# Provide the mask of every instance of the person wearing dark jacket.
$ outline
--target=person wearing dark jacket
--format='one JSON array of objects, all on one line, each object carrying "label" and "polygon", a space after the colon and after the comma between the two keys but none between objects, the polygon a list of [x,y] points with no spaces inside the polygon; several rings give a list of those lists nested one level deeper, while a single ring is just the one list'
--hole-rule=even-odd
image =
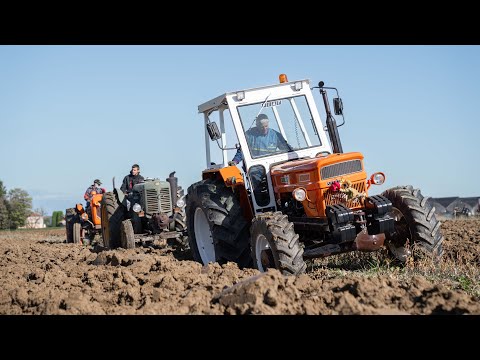
[{"label": "person wearing dark jacket", "polygon": [[120,189],[125,193],[128,194],[132,191],[134,185],[144,182],[144,177],[140,175],[140,169],[138,164],[134,164],[131,169],[130,174],[124,177],[123,182]]}]

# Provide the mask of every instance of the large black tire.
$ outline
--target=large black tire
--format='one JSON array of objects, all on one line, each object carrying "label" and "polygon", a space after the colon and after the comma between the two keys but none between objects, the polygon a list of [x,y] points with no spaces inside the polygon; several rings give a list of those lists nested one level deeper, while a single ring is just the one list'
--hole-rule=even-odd
[{"label": "large black tire", "polygon": [[130,219],[128,219],[121,222],[121,247],[127,249],[133,249],[135,248],[135,244],[134,233],[132,222]]},{"label": "large black tire", "polygon": [[75,208],[68,208],[65,213],[66,227],[66,242],[68,243],[72,243],[73,241],[73,225],[75,221],[76,212]]},{"label": "large black tire", "polygon": [[189,245],[195,260],[203,264],[216,261],[221,264],[231,261],[237,263],[240,268],[250,267],[252,263],[249,240],[249,224],[243,216],[239,201],[235,194],[220,181],[215,179],[206,179],[191,185],[188,189],[186,212]]},{"label": "large black tire", "polygon": [[73,230],[72,235],[73,233],[72,239],[73,237],[73,243],[78,244],[82,244],[83,242],[83,231],[80,223],[77,222],[73,224]]},{"label": "large black tire", "polygon": [[424,255],[431,255],[434,259],[439,260],[443,253],[443,237],[440,227],[441,223],[436,218],[435,213],[435,209],[428,200],[428,197],[422,196],[420,190],[409,186],[399,186],[386,190],[381,194],[392,202],[392,212],[388,214],[395,219],[395,233],[386,236],[387,247],[393,256],[402,262],[406,261],[407,256],[399,257],[395,250],[407,246],[411,249],[418,250],[413,252],[414,259]]},{"label": "large black tire", "polygon": [[258,269],[263,272],[270,268],[276,268],[284,275],[297,275],[305,272],[306,268],[306,264],[303,258],[303,254],[304,250],[302,245],[299,241],[299,235],[294,232],[294,224],[288,220],[288,216],[280,212],[267,212],[259,215],[253,219],[250,229],[252,254],[254,266]]},{"label": "large black tire", "polygon": [[121,224],[125,217],[125,210],[118,202],[114,192],[108,192],[103,195],[101,206],[102,232],[103,246],[108,249],[112,248],[116,248],[120,246],[121,236],[120,232]]}]

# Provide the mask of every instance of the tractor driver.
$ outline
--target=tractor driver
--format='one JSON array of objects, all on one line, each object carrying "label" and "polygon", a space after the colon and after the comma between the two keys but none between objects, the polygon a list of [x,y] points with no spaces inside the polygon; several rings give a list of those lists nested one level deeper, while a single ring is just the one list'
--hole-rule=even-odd
[{"label": "tractor driver", "polygon": [[140,168],[138,164],[133,164],[131,169],[130,174],[126,175],[124,178],[120,189],[128,196],[132,192],[133,186],[142,182],[144,182],[144,177],[140,175]]},{"label": "tractor driver", "polygon": [[[278,149],[288,151],[293,150],[282,135],[282,134],[273,129],[269,128],[269,117],[265,114],[259,114],[256,119],[256,127],[250,129],[245,132],[247,143],[252,153],[252,157],[257,157],[276,153]],[[266,175],[264,171],[258,171],[254,170],[249,172],[252,182],[252,186],[255,192],[260,191],[259,187],[265,186]],[[234,166],[243,160],[243,153],[239,147],[234,157],[228,164],[230,166]]]},{"label": "tractor driver", "polygon": [[[252,153],[253,157],[257,157],[272,154],[278,151],[276,149],[291,151],[292,149],[280,132],[273,129],[269,128],[269,117],[265,114],[259,114],[256,119],[256,127],[250,129],[245,132],[247,143]],[[243,158],[243,154],[239,148],[233,159],[229,163],[229,165],[237,165]]]},{"label": "tractor driver", "polygon": [[107,189],[100,187],[102,183],[101,182],[99,179],[95,179],[92,185],[89,186],[86,191],[84,195],[84,198],[88,205],[92,198],[92,191],[94,191],[98,194],[103,194],[107,191],[105,190]]},{"label": "tractor driver", "polygon": [[88,209],[90,205],[90,202],[92,198],[92,192],[94,191],[98,194],[102,194],[106,193],[106,189],[101,187],[100,187],[102,183],[99,179],[94,179],[93,184],[88,187],[84,195],[84,198],[86,202],[86,209]]}]

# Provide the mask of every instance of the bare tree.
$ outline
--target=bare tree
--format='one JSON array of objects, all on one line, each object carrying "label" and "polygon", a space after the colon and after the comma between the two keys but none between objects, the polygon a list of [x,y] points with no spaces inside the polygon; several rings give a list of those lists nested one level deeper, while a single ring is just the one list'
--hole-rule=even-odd
[{"label": "bare tree", "polygon": [[46,210],[43,208],[36,208],[30,216],[28,221],[26,223],[26,228],[38,228],[43,227],[44,222],[44,218],[46,215]]}]

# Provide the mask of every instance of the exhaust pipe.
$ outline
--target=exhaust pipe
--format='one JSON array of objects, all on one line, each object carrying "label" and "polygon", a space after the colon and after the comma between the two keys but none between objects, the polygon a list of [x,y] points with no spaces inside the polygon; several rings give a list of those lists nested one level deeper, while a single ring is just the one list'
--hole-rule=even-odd
[{"label": "exhaust pipe", "polygon": [[331,113],[330,106],[329,106],[327,94],[323,86],[325,82],[321,81],[319,83],[320,92],[322,96],[326,112],[326,123],[328,132],[333,149],[333,153],[343,153],[343,151],[337,127],[336,122]]},{"label": "exhaust pipe", "polygon": [[171,191],[172,205],[173,208],[177,207],[177,200],[178,178],[174,176],[175,172],[175,171],[171,173],[170,173],[168,179],[167,177],[166,181],[169,182]]}]

